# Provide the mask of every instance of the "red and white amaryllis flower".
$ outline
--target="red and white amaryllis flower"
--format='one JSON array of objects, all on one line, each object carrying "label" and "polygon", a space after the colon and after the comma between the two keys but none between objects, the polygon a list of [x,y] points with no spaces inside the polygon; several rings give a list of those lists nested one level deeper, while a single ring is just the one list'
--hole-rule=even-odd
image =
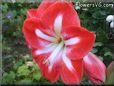
[{"label": "red and white amaryllis flower", "polygon": [[[80,21],[78,16],[71,3],[65,2],[49,2],[51,3],[46,2],[42,2],[38,9],[32,9],[28,11],[28,15],[27,18],[24,23],[23,27],[23,31],[27,44],[32,51],[32,54],[36,62],[39,66],[41,70],[44,77],[52,82],[56,82],[59,77],[61,77],[62,81],[67,84],[79,84],[81,80],[83,73],[83,68],[88,78],[94,82],[93,80],[94,80],[101,82],[104,78],[105,77],[99,78],[99,76],[103,75],[104,76],[105,74],[104,69],[105,71],[104,65],[100,60],[96,58],[93,54],[89,53],[93,46],[95,39],[95,34],[80,26]],[[101,74],[102,70],[103,70],[104,75],[102,74]],[[95,75],[93,71],[97,71],[95,73]]]}]

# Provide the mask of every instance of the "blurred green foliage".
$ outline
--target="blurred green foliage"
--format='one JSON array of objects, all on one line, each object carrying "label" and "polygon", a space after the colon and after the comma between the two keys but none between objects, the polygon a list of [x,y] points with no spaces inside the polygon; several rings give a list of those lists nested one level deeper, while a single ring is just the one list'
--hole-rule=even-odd
[{"label": "blurred green foliage", "polygon": [[[102,59],[107,66],[108,66],[110,62],[114,60],[114,39],[110,38],[109,33],[110,28],[109,27],[106,21],[106,17],[109,15],[114,15],[114,8],[108,7],[91,7],[89,8],[80,8],[78,11],[79,16],[81,21],[82,26],[90,30],[91,31],[93,31],[96,35],[96,39],[92,52],[94,53]],[[112,32],[113,33],[114,35],[114,32]]]},{"label": "blurred green foliage", "polygon": [[[2,9],[0,8],[2,11],[2,33],[3,31],[2,38],[2,55],[3,66],[2,69],[3,69],[2,74],[3,75],[2,80],[2,84],[42,84],[51,84],[51,83],[43,78],[38,67],[36,65],[33,60],[29,50],[26,45],[25,40],[22,33],[22,29],[23,21],[24,21],[26,17],[26,13],[28,9],[32,8],[36,8],[38,7],[40,3],[27,3],[21,2],[23,3],[2,3]],[[106,24],[105,18],[110,14],[114,14],[114,8],[99,8],[95,7],[97,8],[81,8],[78,10],[77,11],[79,15],[81,22],[82,26],[85,27],[91,31],[95,32],[96,36],[96,41],[93,48],[92,52],[99,56],[99,58],[103,60],[103,61],[107,66],[113,59],[114,61],[114,50],[112,44],[113,44],[108,36],[108,29],[109,29]],[[84,83],[88,84],[89,83],[87,79],[84,77],[82,80],[83,85]],[[28,66],[27,63],[29,61],[33,63],[33,65],[32,66]],[[60,80],[56,83],[62,83]]]}]

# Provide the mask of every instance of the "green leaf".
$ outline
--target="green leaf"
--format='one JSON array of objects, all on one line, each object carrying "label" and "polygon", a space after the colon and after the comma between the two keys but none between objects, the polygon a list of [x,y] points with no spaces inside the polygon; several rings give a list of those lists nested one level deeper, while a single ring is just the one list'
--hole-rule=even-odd
[{"label": "green leaf", "polygon": [[14,69],[16,69],[23,64],[23,60],[19,60],[19,62],[18,60],[14,66]]},{"label": "green leaf", "polygon": [[21,84],[22,86],[22,84],[27,85],[29,85],[33,83],[34,82],[30,79],[25,78],[25,79],[18,81],[17,84]]},{"label": "green leaf", "polygon": [[15,74],[13,71],[8,72],[10,73],[5,72],[3,75],[3,80],[2,78],[3,83],[13,83],[14,80],[16,75]]},{"label": "green leaf", "polygon": [[99,51],[95,48],[93,48],[92,51],[92,53],[97,53]]},{"label": "green leaf", "polygon": [[107,71],[107,75],[106,84],[114,84],[114,62],[113,60],[109,66],[108,65]]},{"label": "green leaf", "polygon": [[6,4],[5,3],[2,7],[3,11],[2,9],[3,12],[7,12],[8,8],[8,5]]},{"label": "green leaf", "polygon": [[40,79],[42,76],[40,71],[37,65],[34,63],[33,66],[32,70],[33,72],[33,77],[32,75],[33,79],[34,80],[38,80],[36,81],[40,80]]},{"label": "green leaf", "polygon": [[33,62],[32,72],[33,71],[40,71],[40,70],[35,62]]},{"label": "green leaf", "polygon": [[101,46],[104,44],[100,42],[96,42],[94,45],[94,47]]},{"label": "green leaf", "polygon": [[25,15],[24,14],[26,13],[26,9],[22,9],[20,10],[21,14]]},{"label": "green leaf", "polygon": [[13,80],[14,78],[15,80],[15,76],[16,76],[14,72],[13,71],[9,71],[11,72],[9,73]]},{"label": "green leaf", "polygon": [[29,70],[27,65],[23,65],[19,67],[17,72],[19,76],[28,76],[30,74],[30,70]]},{"label": "green leaf", "polygon": [[27,0],[18,0],[19,3],[23,3]]},{"label": "green leaf", "polygon": [[40,80],[41,76],[42,76],[40,72],[38,70],[37,72],[33,74],[33,79],[36,80]]},{"label": "green leaf", "polygon": [[104,56],[112,56],[112,53],[110,52],[106,52],[105,54],[104,52]]},{"label": "green leaf", "polygon": [[106,16],[103,16],[107,14],[103,11],[99,10],[98,11],[93,13],[92,16],[93,18],[98,19],[102,19]]}]

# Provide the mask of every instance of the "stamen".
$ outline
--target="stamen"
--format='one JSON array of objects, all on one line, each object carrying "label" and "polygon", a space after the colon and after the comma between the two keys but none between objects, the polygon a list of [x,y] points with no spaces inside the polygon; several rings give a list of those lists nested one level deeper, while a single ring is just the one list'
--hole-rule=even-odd
[{"label": "stamen", "polygon": [[43,64],[49,65],[50,64],[48,59],[45,58],[43,61]]},{"label": "stamen", "polygon": [[49,36],[44,33],[38,29],[36,29],[35,32],[37,36],[45,40],[52,42],[56,41],[56,38]]}]

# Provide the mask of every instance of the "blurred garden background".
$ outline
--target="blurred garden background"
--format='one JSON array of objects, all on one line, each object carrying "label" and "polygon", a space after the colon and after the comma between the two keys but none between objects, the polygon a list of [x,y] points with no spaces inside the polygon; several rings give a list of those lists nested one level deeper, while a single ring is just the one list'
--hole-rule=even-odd
[{"label": "blurred garden background", "polygon": [[[2,12],[2,84],[51,84],[49,81],[44,78],[43,77],[40,72],[40,71],[37,66],[34,62],[32,58],[30,50],[27,48],[24,37],[22,31],[23,21],[25,20],[27,12],[28,9],[32,8],[36,8],[39,6],[40,2],[37,2],[37,3],[33,1],[29,3],[23,2],[26,0],[22,0],[19,2],[6,2],[4,1],[0,7],[0,9]],[[107,67],[113,60],[114,62],[114,27],[113,29],[110,28],[108,23],[106,21],[106,17],[109,15],[114,15],[114,5],[112,8],[111,6],[107,7],[90,7],[86,8],[82,7],[82,8],[77,6],[77,2],[78,1],[74,2],[74,6],[77,11],[81,21],[81,25],[84,27],[85,27],[91,31],[95,32],[96,36],[96,42],[95,42],[93,50],[91,52],[95,53],[105,64]],[[91,84],[86,78],[84,76],[81,82],[83,84]],[[56,84],[63,84],[60,79]]]}]

